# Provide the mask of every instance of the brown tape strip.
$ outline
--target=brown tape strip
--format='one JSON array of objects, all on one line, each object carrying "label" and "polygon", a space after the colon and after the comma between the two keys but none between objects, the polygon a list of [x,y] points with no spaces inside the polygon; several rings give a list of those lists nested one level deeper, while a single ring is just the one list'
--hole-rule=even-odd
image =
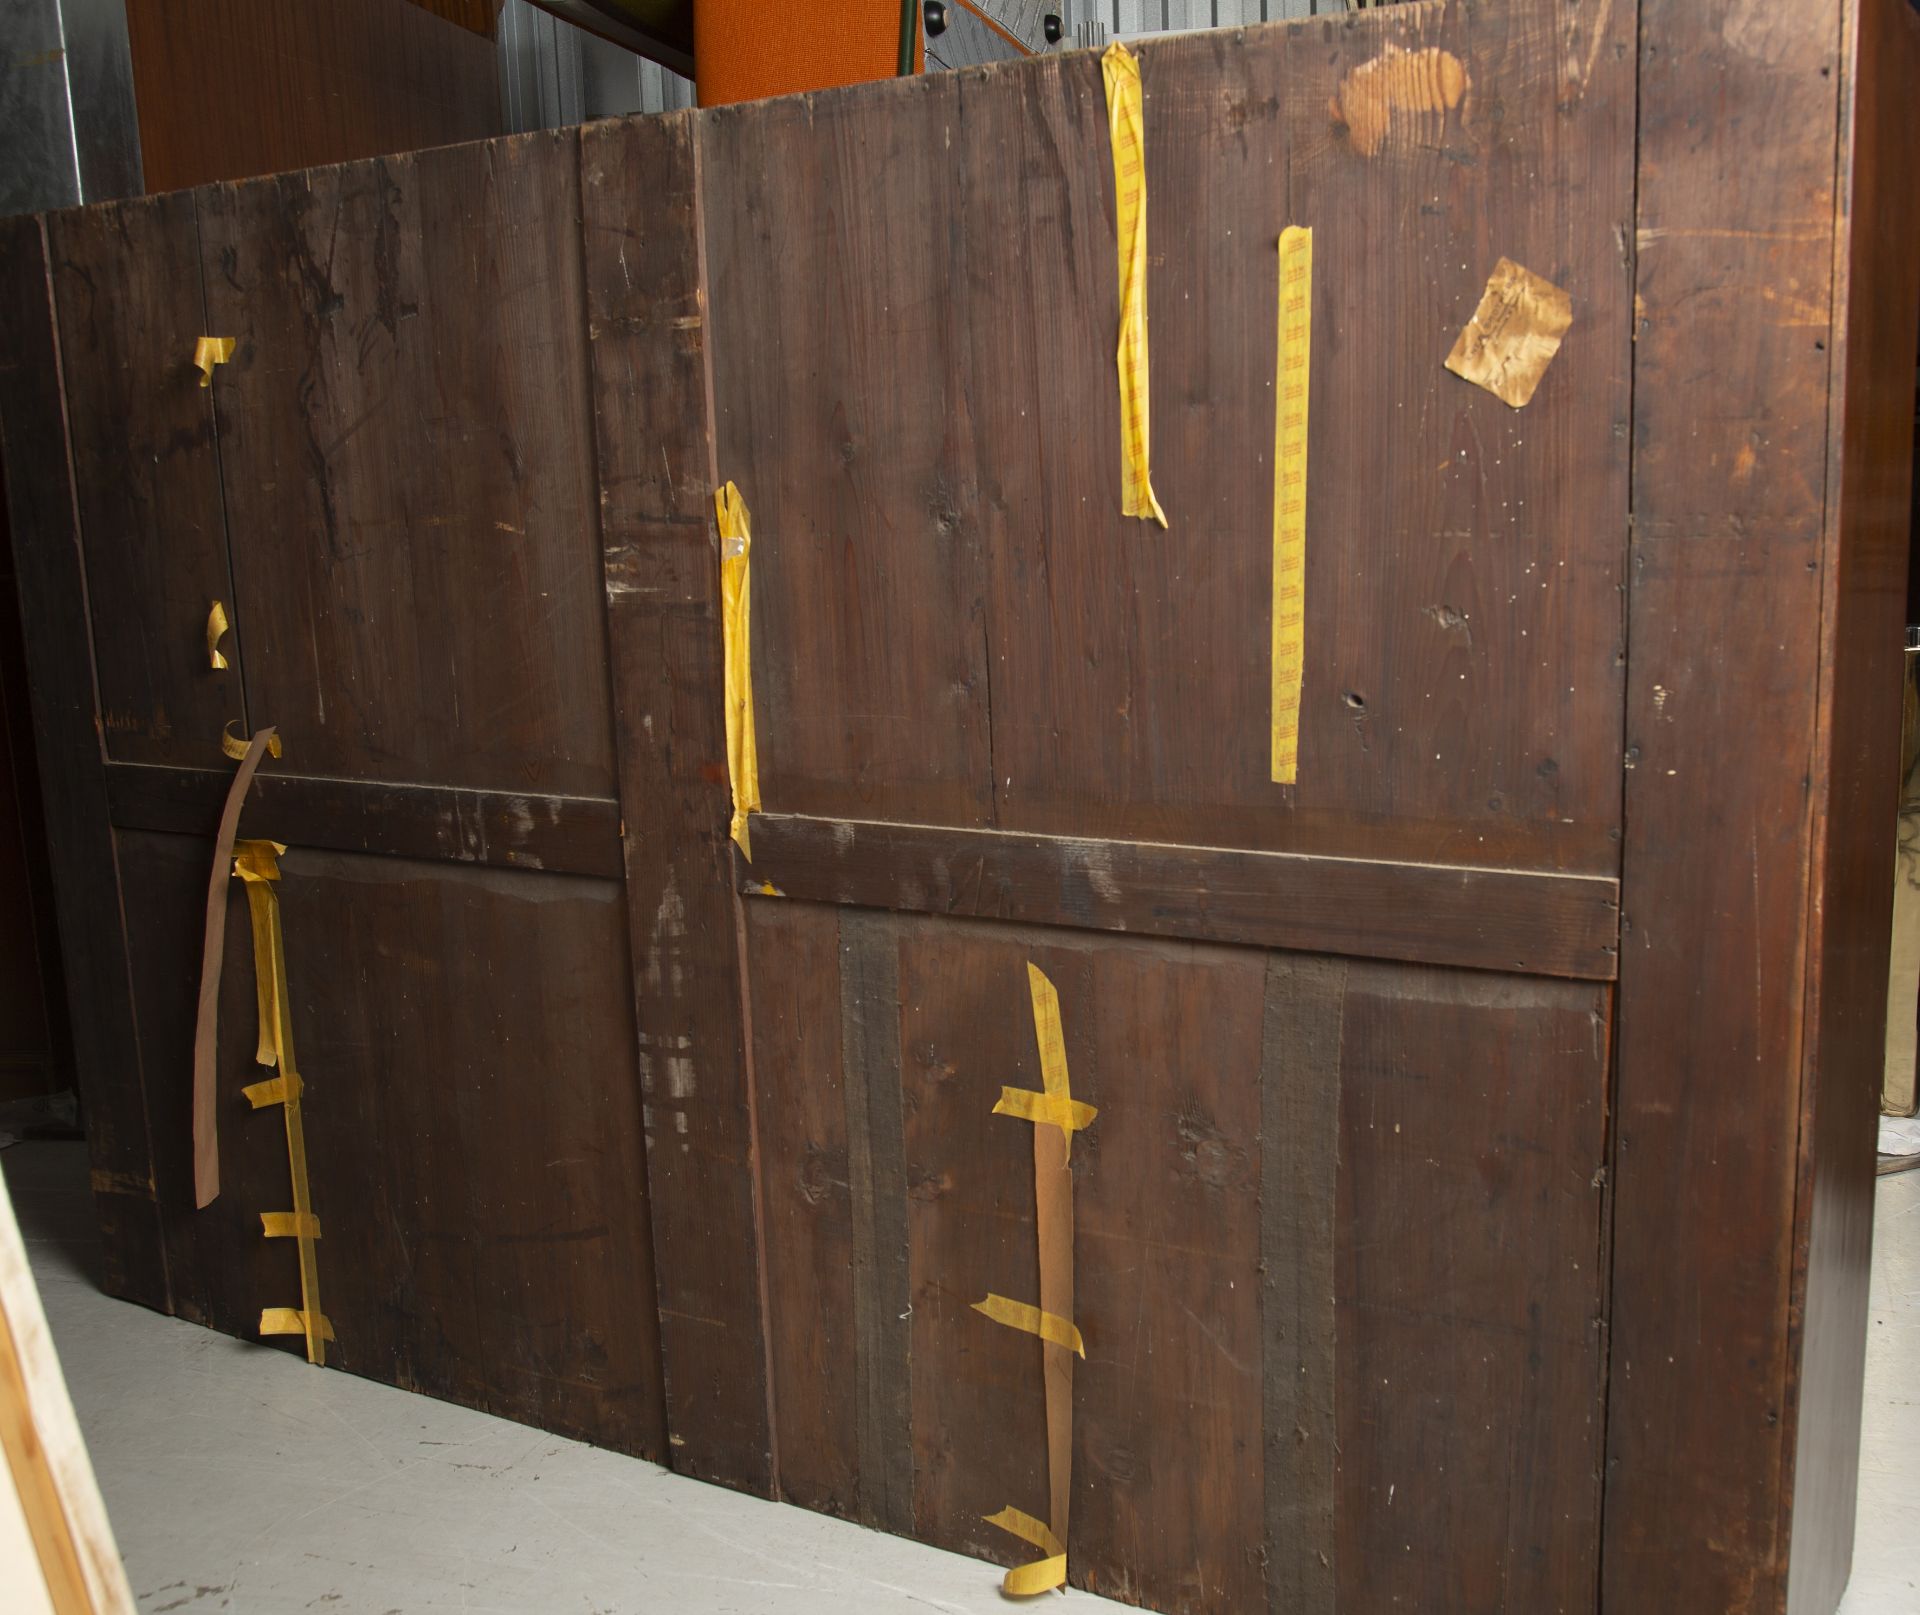
[{"label": "brown tape strip", "polygon": [[270,726],[257,732],[246,746],[229,790],[217,831],[207,901],[193,1063],[192,1133],[196,1208],[204,1208],[219,1195],[216,1093],[217,1013],[224,949],[230,859],[244,798],[263,756],[277,743],[275,729]]},{"label": "brown tape strip", "polygon": [[1005,1090],[994,1111],[1032,1122],[1040,1301],[1037,1308],[992,1294],[974,1308],[997,1321],[1041,1337],[1051,1526],[1009,1507],[988,1520],[1041,1550],[1047,1558],[1008,1570],[1002,1582],[1004,1593],[1024,1597],[1065,1584],[1071,1489],[1073,1357],[1086,1354],[1079,1329],[1072,1323],[1074,1292],[1072,1179],[1069,1154],[1072,1130],[1087,1126],[1098,1112],[1072,1099],[1057,992],[1046,974],[1029,961],[1029,983],[1036,1037],[1046,1092],[1017,1107],[1006,1103],[1006,1096],[1023,1090]]}]

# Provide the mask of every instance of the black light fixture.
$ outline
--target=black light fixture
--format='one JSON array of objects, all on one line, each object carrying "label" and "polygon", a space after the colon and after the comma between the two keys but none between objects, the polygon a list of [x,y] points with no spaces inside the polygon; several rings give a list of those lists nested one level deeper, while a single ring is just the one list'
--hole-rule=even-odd
[{"label": "black light fixture", "polygon": [[1064,29],[1062,19],[1058,13],[1050,12],[1044,15],[1042,27],[1044,40],[1050,46],[1057,45],[1063,37]]},{"label": "black light fixture", "polygon": [[937,38],[945,32],[947,25],[946,7],[941,0],[926,0],[923,9],[924,22],[926,35],[930,38]]}]

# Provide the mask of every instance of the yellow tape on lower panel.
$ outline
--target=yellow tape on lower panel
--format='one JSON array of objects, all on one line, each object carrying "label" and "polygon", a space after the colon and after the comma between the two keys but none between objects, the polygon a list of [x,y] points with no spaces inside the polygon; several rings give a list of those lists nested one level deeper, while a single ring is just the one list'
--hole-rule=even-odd
[{"label": "yellow tape on lower panel", "polygon": [[1003,1590],[1011,1595],[1026,1596],[1041,1593],[1062,1586],[1066,1580],[1067,1560],[1065,1546],[1044,1522],[1013,1507],[1005,1507],[996,1514],[984,1517],[986,1521],[1049,1555],[1044,1559],[1010,1569],[1003,1579]]},{"label": "yellow tape on lower panel", "polygon": [[261,1212],[263,1238],[294,1237],[321,1238],[319,1219],[311,1213],[303,1214],[295,1212]]},{"label": "yellow tape on lower panel", "polygon": [[202,336],[196,342],[193,363],[201,372],[200,388],[205,389],[211,385],[213,368],[229,361],[235,348],[235,338]]},{"label": "yellow tape on lower panel", "polygon": [[[258,1332],[262,1335],[309,1334],[306,1315],[301,1309],[282,1307],[270,1307],[262,1310]],[[333,1327],[328,1319],[321,1315],[312,1334],[325,1341],[332,1342],[335,1338]]]},{"label": "yellow tape on lower panel", "polygon": [[277,1077],[248,1085],[241,1091],[254,1109],[264,1108],[269,1105],[286,1103],[290,1092],[298,1096],[300,1081],[296,1072],[289,1077]]},{"label": "yellow tape on lower panel", "polygon": [[1280,234],[1279,251],[1273,530],[1271,777],[1275,783],[1292,784],[1297,781],[1299,724],[1304,660],[1304,610],[1311,324],[1312,230],[1291,225]]},{"label": "yellow tape on lower panel", "polygon": [[1004,1087],[992,1112],[1059,1127],[1070,1150],[1072,1132],[1089,1126],[1098,1114],[1096,1108],[1072,1099],[1057,990],[1042,970],[1028,961],[1030,995],[1045,1092]]},{"label": "yellow tape on lower panel", "polygon": [[751,674],[750,631],[750,516],[736,485],[729,481],[715,493],[715,502],[721,545],[725,717],[729,772],[734,806],[729,833],[751,862],[748,816],[760,809]]},{"label": "yellow tape on lower panel", "polygon": [[[215,670],[226,669],[230,664],[218,648],[219,641],[229,630],[230,625],[223,603],[216,599],[211,604],[206,627],[206,640],[210,669]],[[240,754],[244,755],[244,745]]]},{"label": "yellow tape on lower panel", "polygon": [[277,842],[252,840],[234,844],[234,875],[246,882],[254,937],[258,1003],[261,1012],[260,1051],[280,1070],[277,1079],[250,1087],[246,1094],[256,1108],[276,1100],[282,1105],[287,1144],[293,1212],[262,1214],[266,1237],[276,1237],[270,1221],[282,1215],[291,1219],[290,1236],[296,1240],[302,1296],[301,1309],[269,1309],[263,1316],[263,1333],[269,1317],[296,1319],[306,1338],[308,1361],[324,1363],[324,1345],[333,1336],[320,1307],[315,1241],[320,1227],[312,1210],[301,1101],[303,1090],[294,1053],[283,933],[275,884],[279,878],[278,856],[287,849]]},{"label": "yellow tape on lower panel", "polygon": [[1069,1133],[1089,1127],[1097,1115],[1097,1108],[1079,1101],[1030,1090],[1002,1087],[1000,1100],[993,1106],[993,1113],[1012,1116],[1038,1124],[1054,1125]]},{"label": "yellow tape on lower panel", "polygon": [[1044,1340],[1071,1350],[1084,1359],[1086,1354],[1081,1333],[1072,1322],[1034,1306],[991,1293],[983,1301],[972,1304],[974,1310],[1001,1324],[1036,1335]]},{"label": "yellow tape on lower panel", "polygon": [[1120,323],[1117,356],[1123,456],[1122,514],[1154,520],[1163,528],[1168,525],[1150,482],[1149,352],[1146,286],[1147,234],[1142,93],[1138,62],[1121,42],[1115,41],[1105,50],[1102,61],[1115,180]]}]

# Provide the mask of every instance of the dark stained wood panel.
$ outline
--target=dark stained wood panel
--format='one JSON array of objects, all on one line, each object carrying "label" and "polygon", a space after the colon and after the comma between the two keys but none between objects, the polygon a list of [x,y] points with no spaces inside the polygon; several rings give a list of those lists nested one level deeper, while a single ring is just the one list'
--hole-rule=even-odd
[{"label": "dark stained wood panel", "polygon": [[[1078,53],[927,86],[879,85],[703,124],[712,185],[716,410],[721,464],[756,508],[755,663],[764,795],[769,810],[1130,839],[1607,872],[1616,866],[1629,285],[1620,232],[1630,227],[1632,64],[1619,53],[1631,18],[1593,3],[1559,12],[1422,8],[1403,21],[1208,35],[1144,45],[1156,478],[1171,530],[1120,518],[1111,181],[1099,63]],[[1316,395],[1310,496],[1308,701],[1303,784],[1290,791],[1268,781],[1274,239],[1289,220],[1316,226]],[[1442,371],[1440,362],[1502,253],[1560,280],[1580,314],[1540,395],[1519,413]],[[1491,91],[1431,129],[1405,121],[1365,157],[1326,110],[1346,74],[1391,49],[1447,48]],[[977,795],[981,708],[990,714],[992,795]],[[872,806],[883,755],[887,812]],[[934,154],[938,183],[913,179]]]},{"label": "dark stained wood panel", "polygon": [[797,904],[752,906],[745,929],[752,974],[762,1207],[768,1282],[769,1360],[772,1396],[782,1436],[777,1484],[782,1499],[826,1513],[855,1518],[860,1488],[853,1218],[842,1051],[840,948],[836,914],[830,907]]},{"label": "dark stained wood panel", "polygon": [[239,343],[222,375],[221,449],[253,718],[281,729],[287,772],[549,795],[613,795],[614,777],[579,255],[562,249],[580,215],[575,135],[563,131],[215,188],[199,193],[211,319]]},{"label": "dark stained wood panel", "polygon": [[[1811,816],[1827,488],[1841,5],[1837,1],[1740,15],[1647,0],[1641,5],[1632,550],[1618,1074],[1618,1149],[1603,1604],[1607,1610],[1776,1608],[1785,1595],[1787,1402],[1795,1352],[1790,1326],[1804,1049]],[[1798,131],[1755,160],[1752,130]]]},{"label": "dark stained wood panel", "polygon": [[1891,933],[1893,844],[1882,831],[1897,810],[1899,765],[1886,739],[1900,730],[1905,583],[1911,538],[1913,377],[1903,355],[1920,350],[1920,160],[1913,134],[1912,88],[1920,82],[1920,14],[1902,0],[1862,0],[1851,12],[1854,44],[1848,122],[1858,132],[1840,196],[1844,280],[1837,294],[1835,351],[1838,395],[1830,412],[1829,501],[1821,626],[1823,671],[1814,768],[1817,833],[1814,873],[1822,895],[1811,943],[1816,974],[1808,1005],[1809,1053],[1801,1100],[1801,1181],[1797,1196],[1794,1318],[1803,1345],[1798,1375],[1790,1386],[1791,1456],[1789,1610],[1827,1611],[1843,1593],[1854,1540],[1874,1197],[1874,1153],[1889,1012],[1884,941]]},{"label": "dark stained wood panel", "polygon": [[219,599],[237,625],[214,429],[226,372],[206,389],[192,361],[198,337],[213,334],[203,303],[198,230],[191,196],[122,201],[56,215],[49,222],[80,527],[84,553],[102,726],[109,756],[142,763],[218,766],[223,724],[246,721],[239,629],[220,642],[230,667],[212,670],[205,638],[210,607]]},{"label": "dark stained wood panel", "polygon": [[978,824],[992,821],[987,651],[980,579],[982,477],[990,474],[981,417],[1006,403],[974,396],[963,360],[973,301],[956,279],[960,219],[952,196],[958,81],[940,73],[879,94],[855,93],[717,110],[700,125],[713,338],[714,425],[719,476],[737,483],[753,515],[754,687],[762,797],[782,810],[864,817],[875,804],[919,822]]},{"label": "dark stained wood panel", "polygon": [[154,192],[499,135],[505,129],[496,53],[491,40],[408,0],[128,0],[126,10],[145,184]]},{"label": "dark stained wood panel", "polygon": [[[328,1359],[344,1369],[658,1460],[666,1449],[624,900],[617,883],[540,873],[475,869],[294,849],[283,858],[280,896],[314,1205],[321,1222],[320,1296],[337,1334]],[[130,831],[121,838],[136,992],[154,1071],[158,1177],[186,1314],[242,1337],[254,1337],[260,1308],[299,1296],[292,1244],[261,1238],[258,1212],[287,1207],[287,1149],[278,1109],[249,1110],[238,1088],[265,1075],[254,1063],[253,945],[237,881],[221,1000],[222,1196],[203,1212],[191,1210],[189,1099],[197,929],[192,893],[204,886],[207,841]]]},{"label": "dark stained wood panel", "polygon": [[1356,962],[1346,974],[1339,1051],[1340,1162],[1337,1254],[1339,1609],[1520,1614],[1592,1609],[1598,1566],[1604,1377],[1602,1333],[1609,990],[1600,986]]},{"label": "dark stained wood panel", "polygon": [[103,1257],[101,1281],[107,1291],[166,1311],[172,1295],[154,1190],[141,1046],[129,990],[115,846],[108,818],[81,549],[51,281],[51,254],[41,219],[21,217],[0,221],[0,465],[30,679],[28,693],[37,750],[43,772],[47,846],[58,875],[54,889],[64,974],[71,999],[76,1085],[87,1107],[89,1155]]},{"label": "dark stained wood panel", "polygon": [[942,914],[1459,964],[1492,969],[1606,979],[1617,969],[1618,886],[1608,878],[1203,848],[765,815],[753,818],[754,864],[735,867],[741,892],[762,895],[769,884],[786,897]]},{"label": "dark stained wood panel", "polygon": [[1074,1139],[1075,1319],[1087,1341],[1087,1361],[1075,1365],[1070,1576],[1076,1586],[1164,1609],[1250,1608],[1261,1599],[1258,1557],[1242,1550],[1262,1537],[1258,1186],[1263,955],[903,920],[900,981],[913,1317],[913,1411],[917,1530],[926,1540],[1009,1564],[1031,1555],[980,1518],[1007,1504],[1045,1516],[1048,1493],[1039,1342],[969,1310],[990,1291],[1029,1302],[1039,1294],[1030,1124],[990,1113],[1001,1086],[1041,1087],[1026,968],[1036,962],[1057,985],[1074,1096],[1101,1108],[1098,1119]]},{"label": "dark stained wood panel", "polygon": [[[271,761],[254,782],[240,818],[241,836],[268,835],[309,847],[622,878],[622,828],[618,802],[609,798],[539,796],[416,785],[384,785],[273,772],[281,765]],[[207,770],[110,763],[105,779],[114,822],[122,827],[212,836],[233,775]]]},{"label": "dark stained wood panel", "polygon": [[694,119],[684,114],[600,124],[581,133],[583,235],[608,632],[618,738],[619,794],[636,821],[625,843],[636,1013],[643,1064],[665,1376],[675,1469],[767,1494],[779,1473],[764,1319],[767,1308],[748,1003],[737,941],[743,918],[732,894],[714,485]]}]

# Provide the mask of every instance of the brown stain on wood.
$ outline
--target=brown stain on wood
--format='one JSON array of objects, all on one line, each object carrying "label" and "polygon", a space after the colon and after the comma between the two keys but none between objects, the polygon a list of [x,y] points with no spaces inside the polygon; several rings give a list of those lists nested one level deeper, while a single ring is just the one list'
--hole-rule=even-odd
[{"label": "brown stain on wood", "polygon": [[1436,46],[1412,51],[1390,44],[1378,55],[1349,72],[1329,104],[1332,117],[1347,128],[1350,140],[1363,157],[1376,157],[1397,125],[1405,131],[1411,119],[1422,120],[1412,127],[1424,130],[1427,117],[1444,117],[1467,102],[1472,81],[1458,57]]}]

